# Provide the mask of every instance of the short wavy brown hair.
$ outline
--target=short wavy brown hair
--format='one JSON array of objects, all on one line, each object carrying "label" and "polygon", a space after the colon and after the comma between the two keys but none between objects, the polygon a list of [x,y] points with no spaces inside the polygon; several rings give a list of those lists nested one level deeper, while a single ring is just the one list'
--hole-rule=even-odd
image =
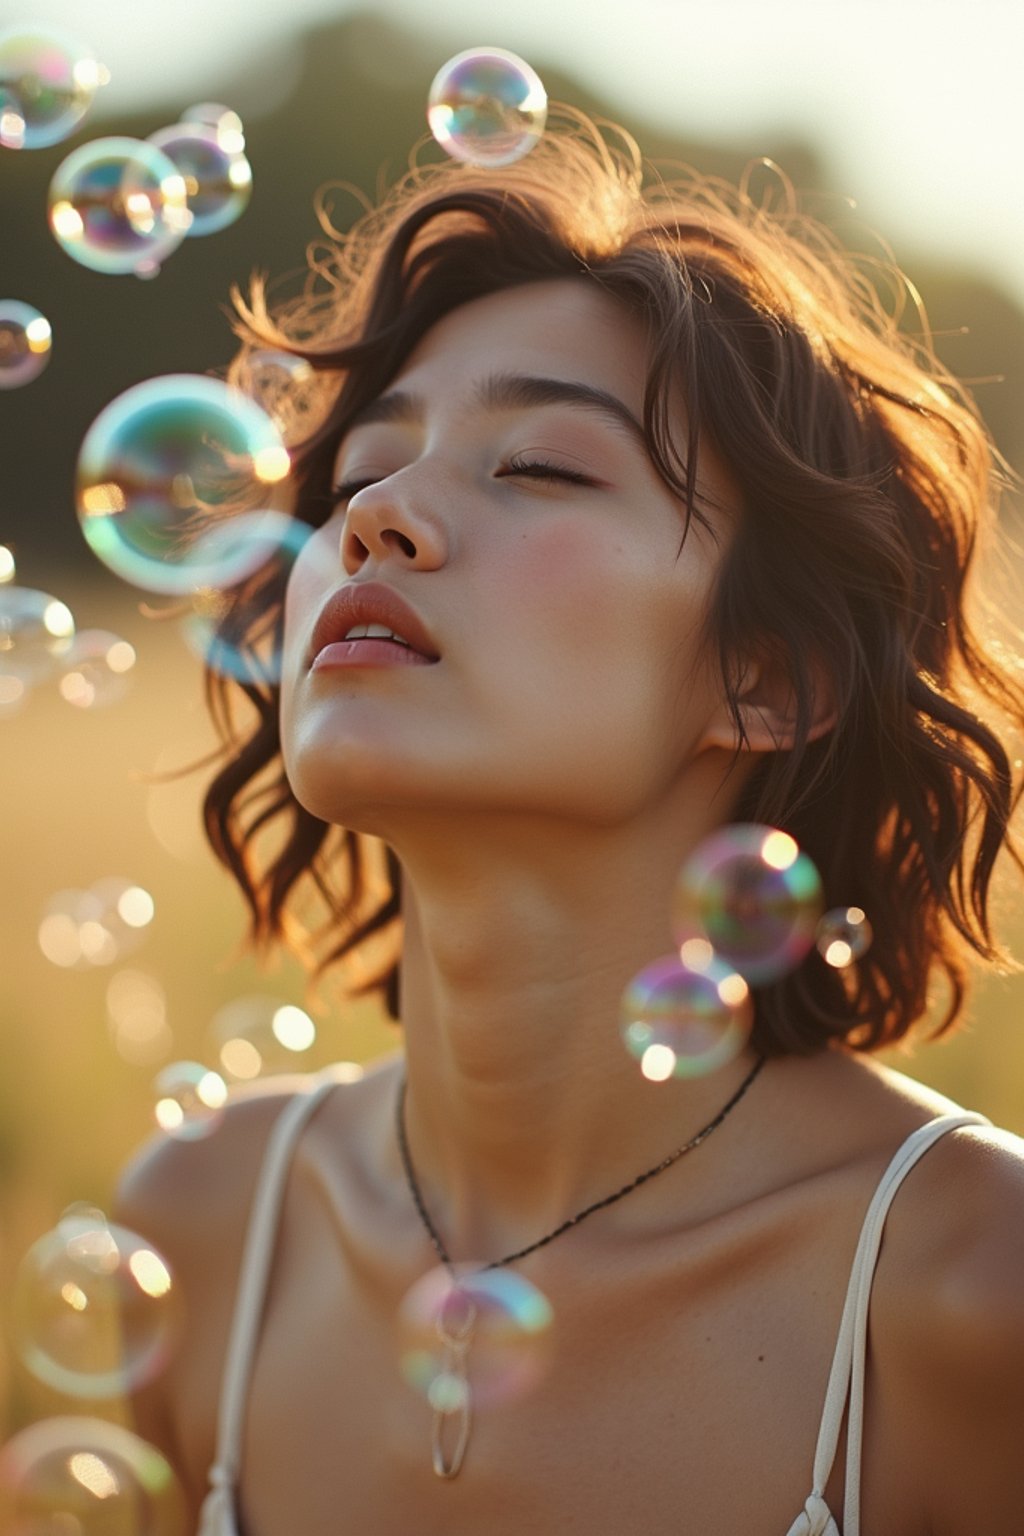
[{"label": "short wavy brown hair", "polygon": [[[310,275],[299,298],[272,307],[259,275],[247,301],[235,294],[242,348],[231,377],[251,386],[253,349],[272,347],[308,360],[317,371],[317,414],[295,451],[295,516],[315,526],[330,514],[332,463],[348,421],[389,383],[422,335],[447,312],[481,295],[562,275],[595,283],[637,315],[651,338],[643,422],[652,463],[682,502],[682,537],[701,510],[694,492],[701,439],[722,455],[742,496],[738,532],[721,566],[705,638],[716,647],[738,735],[743,739],[735,659],[759,645],[787,667],[796,700],[796,745],[764,757],[746,784],[734,817],[787,829],[819,867],[828,905],[859,904],[871,918],[875,943],[854,968],[839,973],[813,953],[794,972],[757,992],[754,1045],[766,1055],[815,1052],[838,1039],[863,1052],[895,1043],[927,1012],[934,973],[948,979],[948,1000],[934,1032],[946,1031],[963,1009],[971,954],[1013,966],[992,935],[990,881],[998,851],[1009,844],[1009,822],[1020,796],[1005,743],[1024,726],[1024,694],[1001,644],[979,640],[972,616],[980,601],[972,575],[981,543],[994,535],[1003,466],[966,392],[943,370],[927,341],[910,337],[879,294],[880,263],[850,255],[821,223],[799,212],[787,182],[781,208],[691,171],[649,179],[629,136],[566,109],[527,159],[498,171],[450,163],[418,166],[348,233],[310,251]],[[242,887],[257,948],[282,939],[299,948],[316,974],[344,956],[358,965],[351,991],[379,989],[397,1018],[402,874],[394,853],[362,835],[318,821],[294,800],[281,763],[276,684],[260,674],[257,639],[280,632],[285,568],[264,573],[221,620],[224,638],[251,648],[252,676],[242,684],[208,671],[206,692],[223,740],[224,760],[205,797],[205,824],[213,849]],[[829,735],[810,742],[815,663],[823,669],[839,716]],[[688,435],[680,442],[669,399],[680,384],[688,409]],[[256,711],[239,723],[241,694]],[[321,903],[316,921],[306,909],[309,894]]]}]

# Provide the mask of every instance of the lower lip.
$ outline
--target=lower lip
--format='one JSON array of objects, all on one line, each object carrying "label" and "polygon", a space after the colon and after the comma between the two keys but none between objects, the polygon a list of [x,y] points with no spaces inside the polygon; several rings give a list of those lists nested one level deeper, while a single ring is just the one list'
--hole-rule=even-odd
[{"label": "lower lip", "polygon": [[322,648],[313,659],[310,671],[338,668],[431,665],[433,660],[408,647],[385,639],[367,637],[331,643]]}]

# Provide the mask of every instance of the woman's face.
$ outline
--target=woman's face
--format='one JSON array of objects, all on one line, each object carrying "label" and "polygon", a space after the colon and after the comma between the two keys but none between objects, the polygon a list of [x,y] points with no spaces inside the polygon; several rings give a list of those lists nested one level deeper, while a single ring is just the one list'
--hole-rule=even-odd
[{"label": "woman's face", "polygon": [[[403,812],[537,814],[610,824],[628,818],[674,786],[690,761],[708,745],[708,721],[721,716],[721,692],[713,667],[698,652],[698,635],[722,551],[696,521],[680,555],[683,507],[655,473],[639,431],[646,365],[644,332],[621,304],[584,279],[557,279],[505,291],[461,306],[429,331],[390,386],[339,445],[335,483],[345,490],[331,519],[310,538],[292,573],[286,604],[281,736],[287,773],[298,800],[322,819],[385,836],[400,827]],[[353,616],[401,632],[409,624],[386,605],[393,593],[414,611],[423,630],[410,636],[433,661],[385,641],[343,639]],[[719,504],[735,504],[728,480],[703,450],[700,490]],[[319,616],[339,589],[384,601]]]}]

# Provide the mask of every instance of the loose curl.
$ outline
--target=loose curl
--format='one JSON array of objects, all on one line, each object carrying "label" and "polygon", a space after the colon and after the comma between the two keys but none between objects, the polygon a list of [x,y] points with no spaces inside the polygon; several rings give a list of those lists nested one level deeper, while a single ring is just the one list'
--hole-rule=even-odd
[{"label": "loose curl", "polygon": [[[867,1053],[899,1041],[927,1011],[933,974],[945,975],[949,997],[933,1033],[943,1034],[963,1010],[971,953],[1016,969],[990,931],[990,879],[1001,847],[1024,869],[1008,828],[1021,793],[1001,737],[1024,725],[1024,694],[999,646],[980,642],[967,611],[976,605],[971,576],[983,541],[995,532],[995,497],[1006,473],[966,393],[884,305],[871,263],[847,253],[824,225],[799,212],[787,182],[781,209],[692,171],[645,185],[638,148],[623,133],[565,108],[528,159],[498,171],[449,163],[417,166],[343,237],[321,216],[330,241],[310,251],[310,275],[299,297],[273,307],[259,275],[247,300],[234,292],[242,348],[230,377],[252,389],[254,351],[270,347],[306,360],[316,371],[311,421],[294,452],[295,517],[316,526],[329,515],[332,465],[349,420],[388,385],[421,337],[447,312],[481,295],[560,276],[593,281],[645,324],[650,340],[643,423],[652,463],[682,503],[682,538],[700,512],[695,487],[702,438],[722,455],[742,498],[737,534],[723,559],[707,622],[742,751],[737,658],[759,648],[785,667],[795,698],[795,743],[764,756],[746,783],[734,817],[787,829],[819,867],[828,905],[857,904],[870,915],[875,942],[855,967],[839,973],[812,954],[798,969],[757,993],[753,1045],[767,1055],[814,1053],[834,1041]],[[205,797],[205,826],[215,852],[242,887],[257,947],[288,941],[318,974],[343,957],[362,966],[351,990],[379,990],[397,1019],[402,871],[390,848],[311,816],[293,797],[281,762],[277,686],[261,669],[261,646],[279,639],[286,572],[283,562],[238,591],[220,621],[220,638],[250,658],[245,682],[207,671],[207,697],[222,737],[224,761]],[[807,740],[822,678],[835,704],[836,725],[825,738]],[[685,443],[678,440],[670,393],[681,386],[689,417]],[[319,923],[302,912],[309,892],[323,904]],[[242,695],[255,713],[239,723]]]}]

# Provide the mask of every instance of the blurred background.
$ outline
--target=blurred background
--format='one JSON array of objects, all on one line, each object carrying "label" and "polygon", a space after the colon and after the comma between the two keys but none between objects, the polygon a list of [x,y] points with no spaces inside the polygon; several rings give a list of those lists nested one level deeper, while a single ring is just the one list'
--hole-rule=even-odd
[{"label": "blurred background", "polygon": [[[291,961],[263,971],[241,953],[242,903],[203,846],[197,814],[204,776],[163,777],[200,758],[212,743],[201,700],[200,668],[175,625],[142,616],[146,598],[108,573],[84,546],[73,508],[77,448],[98,411],[128,386],[158,374],[222,369],[234,349],[224,310],[229,289],[259,267],[288,282],[317,234],[313,198],[328,182],[351,181],[370,195],[400,172],[423,129],[426,92],[436,69],[457,50],[492,43],[521,53],[540,74],[551,96],[623,122],[650,159],[685,161],[735,181],[754,157],[769,156],[856,247],[895,257],[923,296],[939,355],[972,389],[1003,453],[1019,473],[1024,463],[1024,196],[1020,187],[1022,11],[1016,0],[723,0],[693,8],[673,0],[634,0],[626,7],[519,0],[495,25],[493,8],[450,0],[432,8],[429,31],[415,3],[362,6],[307,0],[267,7],[254,0],[37,1],[0,12],[0,28],[21,21],[61,25],[89,44],[112,77],[71,139],[43,150],[0,150],[0,296],[32,303],[53,325],[53,359],[38,380],[0,395],[0,541],[15,553],[18,584],[51,593],[70,607],[78,626],[111,629],[134,644],[138,658],[120,702],[82,710],[44,687],[1,721],[0,974],[0,1291],[7,1297],[19,1258],[73,1200],[108,1204],[117,1167],[152,1128],[154,1074],[179,1057],[216,1064],[219,1011],[240,999],[264,998],[258,1008],[305,1004],[305,978]],[[69,260],[46,227],[48,181],[71,148],[106,133],[147,137],[197,101],[213,99],[241,114],[254,181],[251,204],[236,224],[207,239],[186,242],[152,282],[91,272]],[[965,1028],[954,1039],[890,1056],[892,1064],[1024,1134],[1024,977],[980,978]],[[154,907],[116,953],[67,963],[43,952],[40,924],[59,893],[113,878],[149,893]],[[317,1038],[295,1065],[367,1059],[395,1042],[373,1009],[325,999],[311,1010]],[[12,1426],[39,1412],[44,1399],[0,1346],[0,1401]],[[1006,884],[1002,937],[1024,958],[1020,889]],[[1021,508],[1011,494],[1002,514],[1012,534]]]}]

